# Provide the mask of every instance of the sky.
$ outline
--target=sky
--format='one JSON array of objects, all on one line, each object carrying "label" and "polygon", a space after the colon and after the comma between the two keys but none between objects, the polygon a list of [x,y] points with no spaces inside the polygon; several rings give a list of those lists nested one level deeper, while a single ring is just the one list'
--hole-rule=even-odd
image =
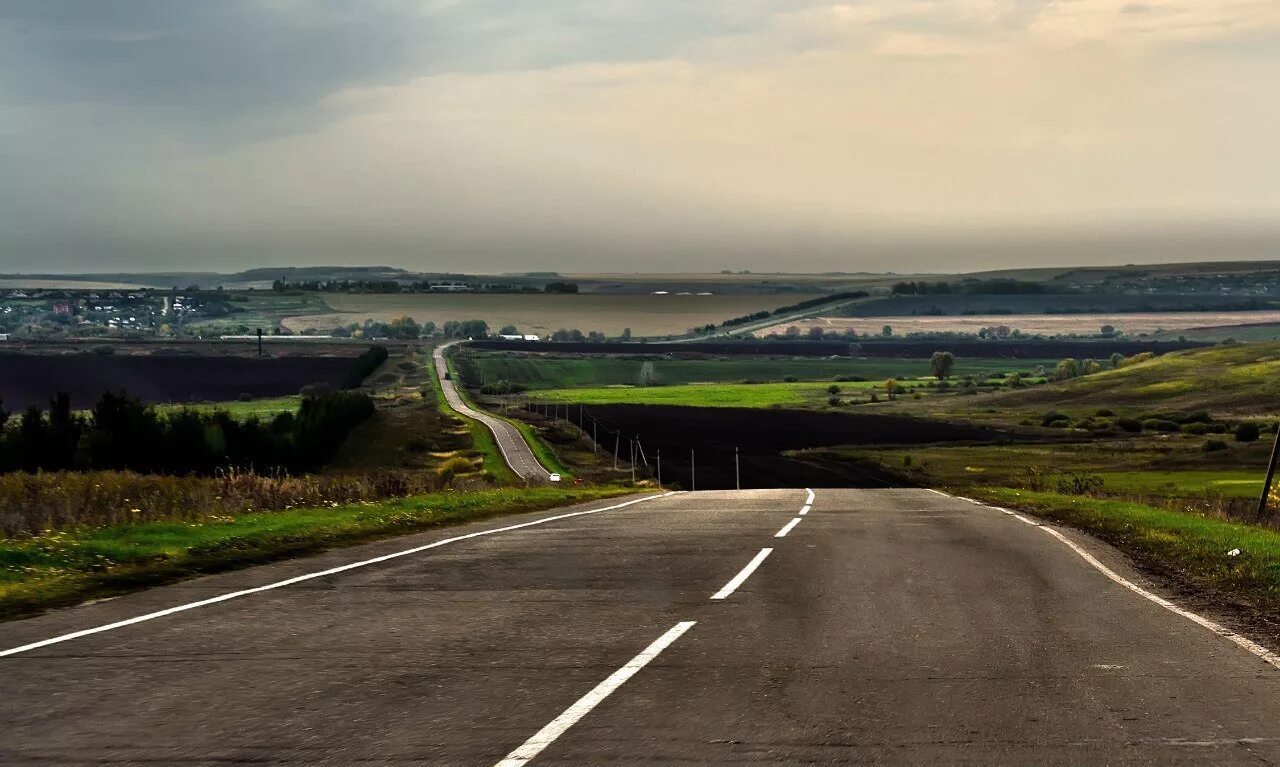
[{"label": "sky", "polygon": [[206,270],[306,264],[387,264],[428,271],[961,271],[1022,266],[1280,258],[1280,3],[1270,0],[868,0],[841,3],[771,0],[0,0],[0,272]]}]

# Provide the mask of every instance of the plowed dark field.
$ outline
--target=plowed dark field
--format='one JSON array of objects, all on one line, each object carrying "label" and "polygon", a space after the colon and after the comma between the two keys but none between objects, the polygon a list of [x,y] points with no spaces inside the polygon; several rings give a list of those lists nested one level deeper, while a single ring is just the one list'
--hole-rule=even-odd
[{"label": "plowed dark field", "polygon": [[[989,429],[894,416],[787,410],[615,405],[589,407],[586,412],[598,419],[601,429],[618,430],[624,435],[622,453],[627,454],[625,435],[638,435],[649,464],[655,464],[660,450],[665,484],[678,484],[687,490],[691,485],[691,449],[695,453],[697,489],[734,488],[734,450],[737,446],[742,488],[811,487],[881,487],[897,483],[894,478],[870,467],[841,463],[823,463],[782,455],[783,451],[840,445],[901,445],[967,441],[990,441],[1011,437]],[[569,407],[571,417],[577,408]]]},{"label": "plowed dark field", "polygon": [[60,390],[69,393],[74,407],[87,408],[106,390],[123,390],[148,402],[162,403],[235,400],[243,395],[262,397],[296,394],[303,386],[316,383],[338,384],[354,364],[350,357],[329,356],[264,358],[217,356],[123,355],[76,354],[56,355],[31,354],[1,354],[0,359],[0,396],[6,409],[15,410],[34,403],[43,406]]}]

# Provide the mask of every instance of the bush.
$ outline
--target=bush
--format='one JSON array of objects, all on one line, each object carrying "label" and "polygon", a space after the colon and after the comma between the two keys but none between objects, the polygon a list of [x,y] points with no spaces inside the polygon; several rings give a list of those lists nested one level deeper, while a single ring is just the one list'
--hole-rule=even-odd
[{"label": "bush", "polygon": [[471,473],[477,470],[475,465],[469,460],[460,456],[456,456],[444,462],[437,470],[437,474],[441,480],[446,482],[458,475]]},{"label": "bush", "polygon": [[791,375],[787,375],[782,378],[784,382],[792,383],[797,381],[796,377]]},{"label": "bush", "polygon": [[384,363],[389,355],[387,349],[382,346],[372,346],[356,358],[352,368],[344,378],[342,384],[342,388],[347,389],[358,388],[368,376]]},{"label": "bush", "polygon": [[1194,435],[1202,435],[1208,433],[1209,429],[1209,424],[1197,422],[1192,422],[1183,424],[1180,430],[1184,433]]},{"label": "bush", "polygon": [[1070,420],[1065,416],[1046,423],[1042,423],[1042,425],[1051,428],[1067,428],[1070,424]]},{"label": "bush", "polygon": [[1137,433],[1142,431],[1142,423],[1133,418],[1121,417],[1114,421],[1115,426],[1124,431],[1130,433]]},{"label": "bush", "polygon": [[1114,411],[1106,408],[1102,408],[1095,411],[1095,416],[1106,417],[1112,417],[1115,415]]},{"label": "bush", "polygon": [[1057,411],[1049,411],[1042,417],[1041,424],[1044,426],[1048,426],[1057,421],[1069,421],[1069,416],[1066,415]]},{"label": "bush", "polygon": [[1102,491],[1104,484],[1102,478],[1096,474],[1084,472],[1068,472],[1060,477],[1057,483],[1057,491],[1062,494],[1075,495],[1087,495]]},{"label": "bush", "polygon": [[1236,428],[1234,434],[1236,441],[1245,443],[1255,441],[1259,438],[1260,430],[1257,424],[1250,422],[1242,422]]},{"label": "bush", "polygon": [[1158,432],[1177,432],[1180,428],[1179,424],[1170,420],[1150,418],[1141,422],[1142,427],[1145,431]]},{"label": "bush", "polygon": [[1228,446],[1227,443],[1222,440],[1216,439],[1209,439],[1204,444],[1202,448],[1205,452],[1212,452],[1226,450]]},{"label": "bush", "polygon": [[834,396],[834,395],[829,397],[827,401],[829,405],[834,407],[841,405],[841,400],[838,396]]}]

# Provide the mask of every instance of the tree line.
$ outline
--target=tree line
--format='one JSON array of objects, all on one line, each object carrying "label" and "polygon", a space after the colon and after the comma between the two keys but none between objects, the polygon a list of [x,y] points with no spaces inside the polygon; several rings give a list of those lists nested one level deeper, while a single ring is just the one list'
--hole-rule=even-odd
[{"label": "tree line", "polygon": [[69,395],[59,392],[45,410],[34,404],[16,416],[0,406],[0,472],[122,470],[158,474],[213,474],[220,470],[234,469],[271,473],[282,471],[297,473],[316,471],[330,461],[351,430],[375,412],[373,402],[366,393],[346,391],[304,397],[296,413],[280,413],[266,422],[253,415],[241,422],[224,410],[207,411],[185,408],[163,413],[124,392],[105,392],[88,413],[73,411]]}]

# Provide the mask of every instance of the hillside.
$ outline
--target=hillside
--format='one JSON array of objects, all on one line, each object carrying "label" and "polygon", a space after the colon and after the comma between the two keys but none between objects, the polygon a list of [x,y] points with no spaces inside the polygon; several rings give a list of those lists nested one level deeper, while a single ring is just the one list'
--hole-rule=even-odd
[{"label": "hillside", "polygon": [[990,399],[990,404],[1012,408],[1033,405],[1068,407],[1093,406],[1145,406],[1162,409],[1200,409],[1218,413],[1265,415],[1280,411],[1280,343],[1267,342],[1170,353],[1144,363],[1032,389],[997,395]]}]

